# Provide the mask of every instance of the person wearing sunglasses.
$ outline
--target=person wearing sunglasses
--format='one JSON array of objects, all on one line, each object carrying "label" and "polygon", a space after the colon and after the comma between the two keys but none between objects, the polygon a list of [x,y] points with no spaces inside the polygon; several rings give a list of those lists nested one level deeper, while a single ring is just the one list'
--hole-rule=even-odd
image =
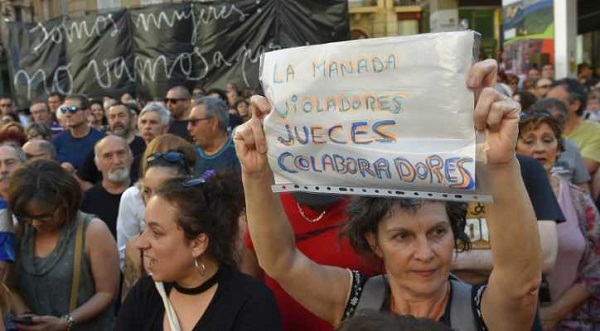
[{"label": "person wearing sunglasses", "polygon": [[172,120],[168,132],[176,135],[190,141],[190,136],[187,129],[187,121],[190,111],[191,94],[185,86],[175,86],[168,91],[164,100],[165,104],[171,113]]},{"label": "person wearing sunglasses", "polygon": [[541,112],[530,112],[521,117],[519,124],[519,136],[516,148],[517,153],[533,157],[542,163],[566,220],[557,226],[558,240],[558,253],[555,266],[546,276],[549,287],[549,304],[539,310],[544,330],[600,330],[600,251],[597,247],[600,243],[600,215],[588,193],[561,176],[552,174],[559,154],[563,151],[563,144],[560,124],[546,111]]},{"label": "person wearing sunglasses", "polygon": [[239,217],[243,209],[243,191],[239,179],[227,174],[218,174],[210,171],[197,178],[176,178],[167,180],[156,188],[148,201],[145,213],[146,227],[136,242],[137,248],[143,251],[145,264],[151,276],[142,278],[130,291],[120,310],[115,330],[163,330],[166,323],[173,330],[221,330],[225,331],[244,330],[281,330],[279,311],[272,293],[263,283],[238,271],[236,261],[236,242],[239,235]]},{"label": "person wearing sunglasses", "polygon": [[204,97],[193,101],[192,108],[188,120],[188,130],[195,144],[199,156],[196,165],[196,174],[200,175],[209,170],[229,170],[239,173],[240,167],[232,139],[227,130],[230,118],[228,111],[229,107],[220,99],[216,97]]},{"label": "person wearing sunglasses", "polygon": [[91,127],[88,122],[89,104],[87,97],[75,94],[66,97],[63,105],[57,110],[64,118],[64,123],[67,129],[52,140],[57,152],[57,159],[60,163],[64,163],[65,168],[74,169],[80,168],[85,156],[92,151],[96,142],[103,138],[105,134]]}]

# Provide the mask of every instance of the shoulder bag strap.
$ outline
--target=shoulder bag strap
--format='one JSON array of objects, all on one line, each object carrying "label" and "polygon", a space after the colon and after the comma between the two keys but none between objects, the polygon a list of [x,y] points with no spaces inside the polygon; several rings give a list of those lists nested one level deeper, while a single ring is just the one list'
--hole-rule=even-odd
[{"label": "shoulder bag strap", "polygon": [[385,300],[387,285],[386,280],[384,275],[380,275],[369,278],[365,284],[358,303],[356,308],[356,312],[360,312],[362,310],[369,309],[373,310],[380,311]]},{"label": "shoulder bag strap", "polygon": [[452,294],[450,312],[450,322],[451,326],[454,330],[469,331],[477,331],[475,319],[472,304],[471,294],[472,290],[472,286],[459,280],[451,279],[450,281],[452,289]]},{"label": "shoulder bag strap", "polygon": [[79,288],[81,273],[81,264],[83,247],[84,225],[84,221],[86,217],[82,212],[77,219],[75,239],[75,246],[73,258],[73,273],[70,296],[69,307],[69,312],[71,312],[77,308],[77,300]]}]

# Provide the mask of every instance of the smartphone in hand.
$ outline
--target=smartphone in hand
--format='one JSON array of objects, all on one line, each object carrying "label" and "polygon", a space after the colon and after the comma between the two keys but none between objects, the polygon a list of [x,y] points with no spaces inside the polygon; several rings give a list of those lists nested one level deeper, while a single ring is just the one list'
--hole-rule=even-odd
[{"label": "smartphone in hand", "polygon": [[18,316],[14,316],[12,320],[13,320],[14,323],[18,324],[27,325],[31,325],[35,324],[32,319],[33,317],[33,315],[20,315]]}]

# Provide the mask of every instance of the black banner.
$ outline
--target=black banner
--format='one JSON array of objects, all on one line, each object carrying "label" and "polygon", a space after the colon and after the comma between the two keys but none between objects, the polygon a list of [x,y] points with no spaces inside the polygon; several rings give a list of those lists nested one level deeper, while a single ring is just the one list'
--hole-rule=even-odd
[{"label": "black banner", "polygon": [[13,94],[19,105],[25,105],[54,91],[64,94],[81,93],[97,98],[104,96],[117,97],[126,92],[148,99],[163,97],[170,86],[200,84],[210,87],[223,87],[229,82],[235,82],[240,86],[257,87],[260,56],[267,51],[290,47],[344,40],[349,39],[348,0],[222,0],[220,1],[156,5],[134,9],[126,9],[108,13],[87,15],[79,19],[62,18],[35,24],[9,23],[7,47]]}]

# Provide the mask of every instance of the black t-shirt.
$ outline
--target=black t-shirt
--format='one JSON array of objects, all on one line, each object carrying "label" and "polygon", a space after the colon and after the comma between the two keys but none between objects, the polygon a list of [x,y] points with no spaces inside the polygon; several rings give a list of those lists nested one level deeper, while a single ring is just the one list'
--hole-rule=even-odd
[{"label": "black t-shirt", "polygon": [[[77,174],[80,179],[95,184],[103,180],[102,173],[98,169],[94,161],[95,154],[93,149],[85,157],[81,166],[77,171]],[[139,159],[137,164],[136,161],[136,157],[143,154],[146,148],[146,145],[144,139],[138,136],[134,136],[134,138],[129,145],[130,148],[134,157],[134,161],[130,170],[130,178],[132,183],[136,182],[139,177]]]},{"label": "black t-shirt", "polygon": [[174,120],[170,125],[168,133],[170,133],[180,137],[190,142],[192,141],[188,131],[187,129],[188,121],[186,120]]},{"label": "black t-shirt", "polygon": [[[220,331],[271,330],[276,331],[281,329],[281,323],[279,311],[274,297],[270,290],[262,283],[240,272],[229,269],[225,269],[219,281],[217,290],[205,312],[193,329],[205,331],[209,330]],[[163,331],[164,305],[151,277],[147,276],[139,280],[129,293],[119,312],[115,330],[119,331],[140,330],[148,331],[152,330]],[[166,283],[165,288],[168,294],[171,287]]]},{"label": "black t-shirt", "polygon": [[518,160],[521,168],[521,175],[538,220],[554,220],[558,223],[564,222],[565,218],[557,201],[550,184],[545,170],[539,162],[535,159],[527,156],[517,155]]},{"label": "black t-shirt", "polygon": [[95,215],[105,222],[113,235],[116,239],[116,225],[120,201],[122,194],[112,194],[105,190],[101,182],[96,184],[84,194],[82,202],[81,211]]}]

